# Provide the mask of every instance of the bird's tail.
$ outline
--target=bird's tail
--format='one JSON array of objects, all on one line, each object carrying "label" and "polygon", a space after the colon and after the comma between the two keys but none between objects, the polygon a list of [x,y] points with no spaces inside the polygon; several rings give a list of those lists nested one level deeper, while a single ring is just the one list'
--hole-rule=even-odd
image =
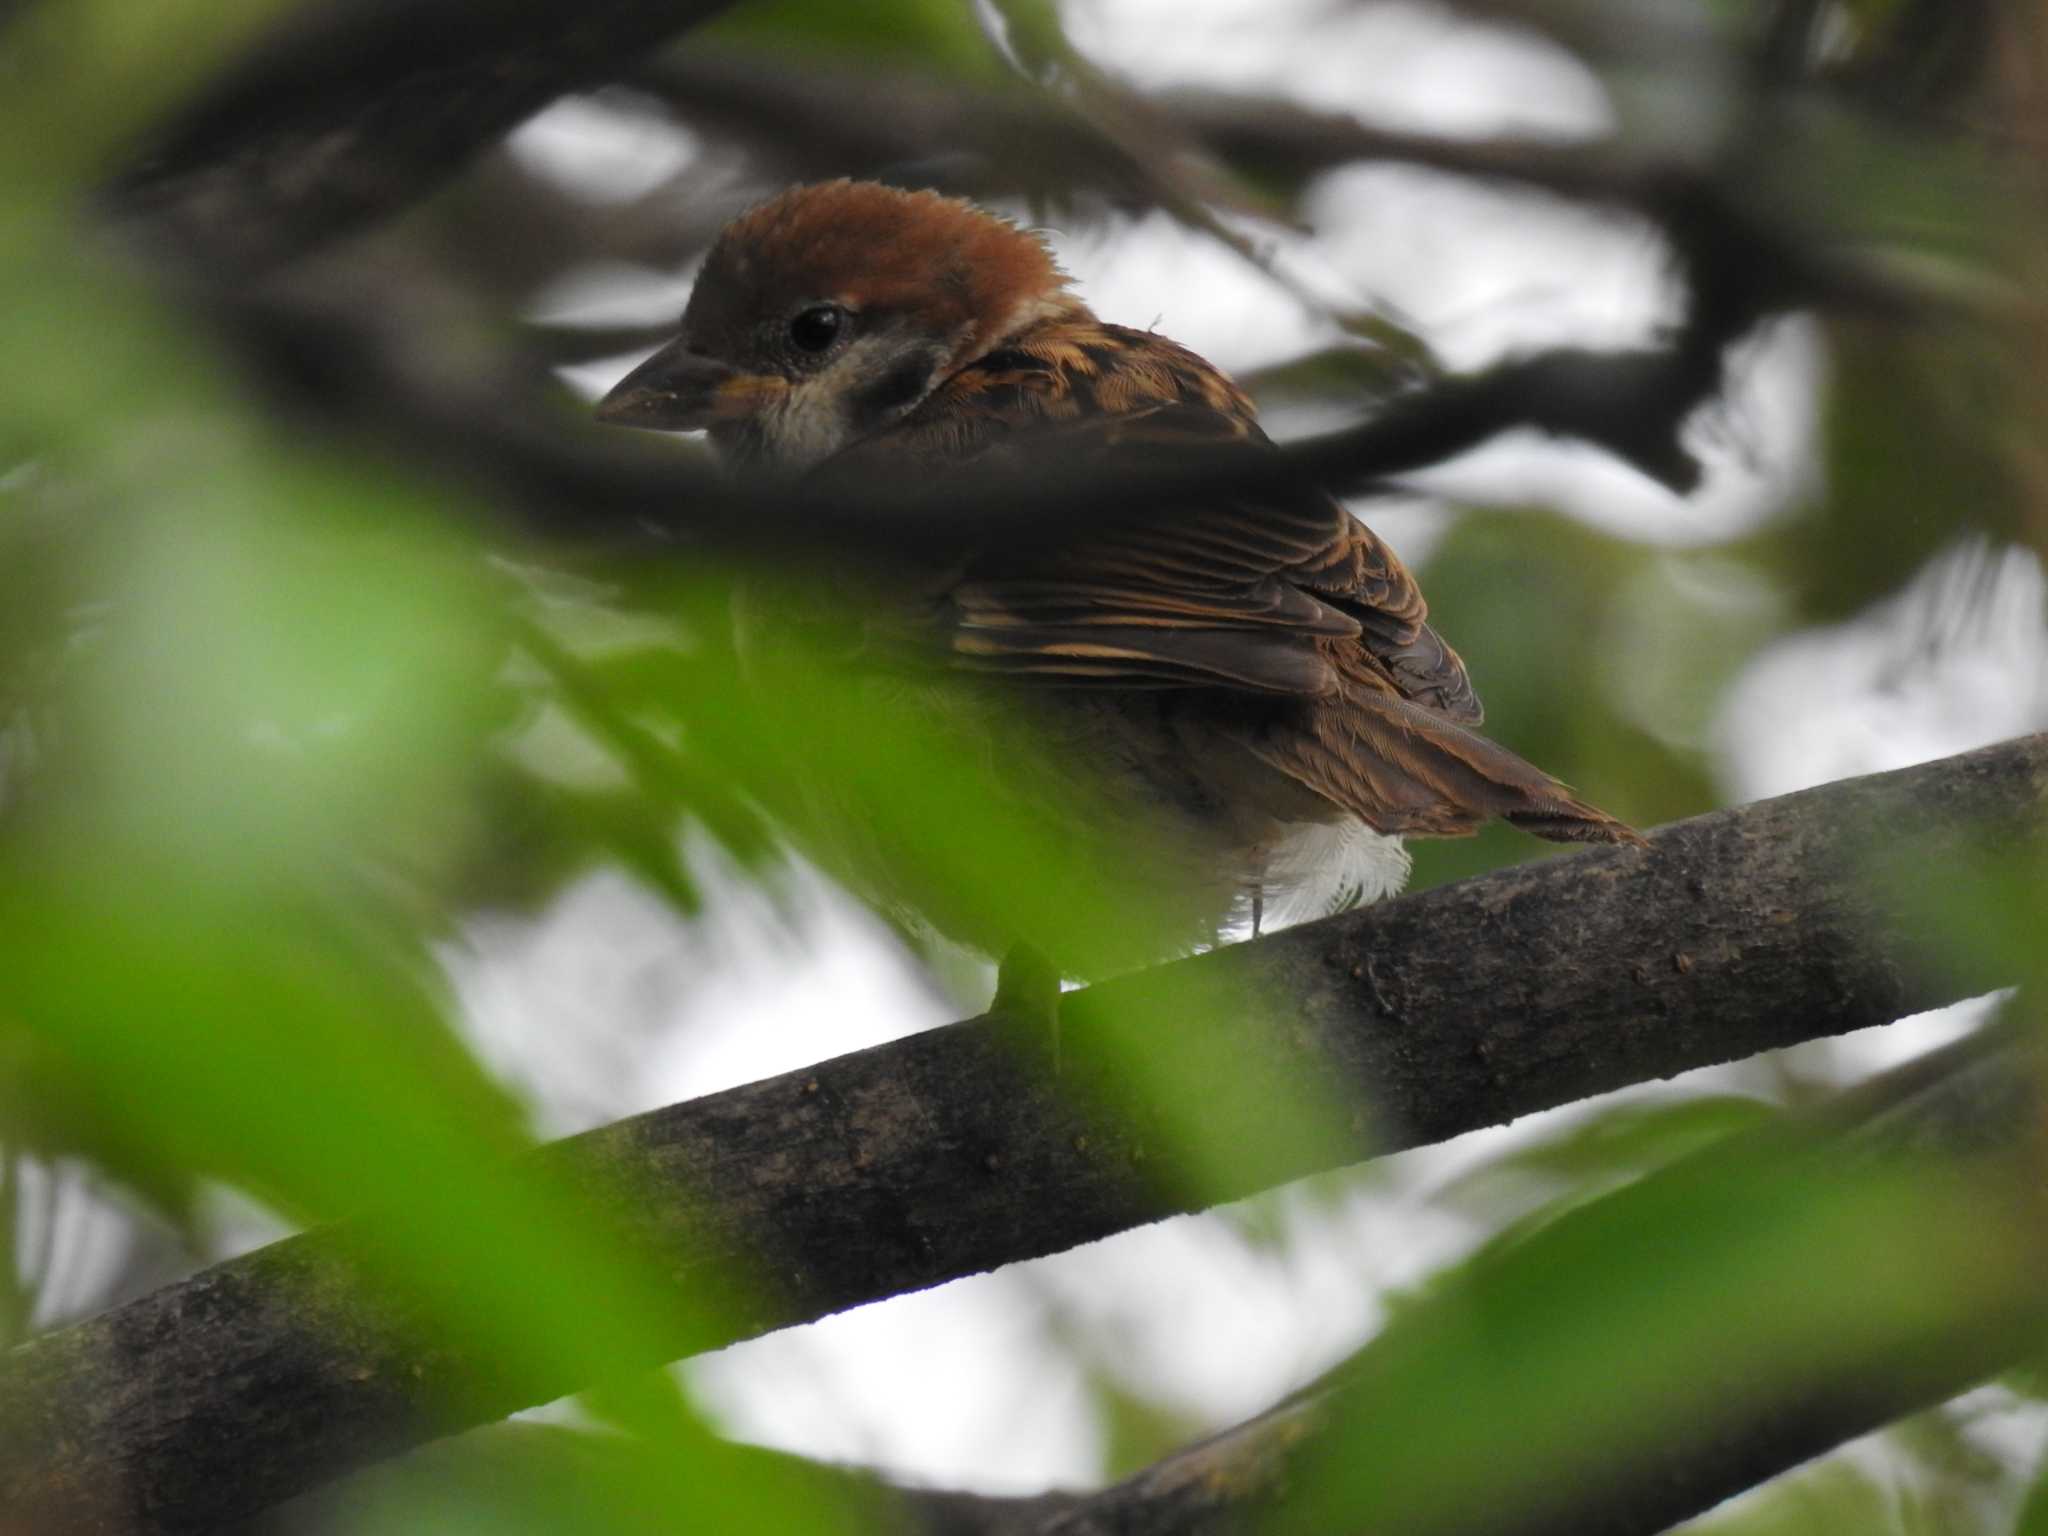
[{"label": "bird's tail", "polygon": [[1255,749],[1267,761],[1383,833],[1449,836],[1467,835],[1489,820],[1502,819],[1549,841],[1642,844],[1645,840],[1631,827],[1577,797],[1570,788],[1498,744],[1423,705],[1377,690],[1348,686],[1340,698],[1314,711],[1302,731],[1267,736]]}]

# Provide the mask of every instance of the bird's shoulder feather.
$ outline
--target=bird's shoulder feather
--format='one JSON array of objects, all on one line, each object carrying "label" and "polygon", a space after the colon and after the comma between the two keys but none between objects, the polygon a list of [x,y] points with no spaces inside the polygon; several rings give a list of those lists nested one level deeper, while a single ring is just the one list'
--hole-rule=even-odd
[{"label": "bird's shoulder feather", "polygon": [[[1053,545],[985,546],[963,565],[946,596],[946,637],[957,662],[970,668],[1070,686],[1214,687],[1317,698],[1347,686],[1382,690],[1469,724],[1482,714],[1462,662],[1429,626],[1420,586],[1392,550],[1333,497],[1277,471],[1272,490],[1255,494],[1179,494],[1167,505],[1105,506],[1079,534]],[[1274,453],[1248,395],[1199,355],[1158,334],[1087,320],[1051,324],[1014,339],[954,374],[902,422],[841,454],[836,473],[972,466],[1013,472],[1026,483],[1051,464],[1099,469],[1107,480],[1200,449]]]}]

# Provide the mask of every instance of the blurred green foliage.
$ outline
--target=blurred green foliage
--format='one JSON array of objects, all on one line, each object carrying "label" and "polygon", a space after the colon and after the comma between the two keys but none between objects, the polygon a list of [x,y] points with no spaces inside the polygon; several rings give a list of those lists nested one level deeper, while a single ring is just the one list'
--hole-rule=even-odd
[{"label": "blurred green foliage", "polygon": [[[850,687],[835,658],[801,645],[742,659],[731,642],[733,589],[764,574],[667,567],[563,575],[419,468],[300,428],[232,369],[202,325],[86,229],[79,203],[139,127],[205,78],[271,7],[46,0],[8,14],[0,131],[0,461],[0,1083],[0,1343],[74,1302],[37,1296],[11,1256],[28,1164],[75,1159],[201,1238],[205,1191],[229,1185],[295,1224],[381,1209],[395,1222],[380,1284],[535,1379],[608,1382],[587,1406],[620,1436],[474,1480],[396,1477],[344,1529],[624,1529],[691,1518],[710,1530],[854,1529],[869,1512],[774,1465],[727,1456],[667,1376],[639,1374],[680,1311],[711,1303],[641,1269],[589,1213],[506,1171],[529,1137],[525,1112],[464,1044],[433,949],[480,901],[537,902],[590,866],[620,864],[685,914],[713,900],[679,855],[686,826],[706,830],[753,872],[785,858],[786,839],[858,888],[886,865],[901,908],[1102,969],[1145,949],[1151,899],[1112,852],[1075,846],[1008,786],[1034,772],[1027,747],[936,727],[914,694]],[[1822,1180],[1754,1150],[1714,1167],[1703,1146],[1765,1144],[1772,1104],[1710,1093],[1600,1107],[1441,1191],[1491,1234],[1474,1258],[1391,1304],[1380,1392],[1339,1429],[1328,1496],[1394,1530],[1453,1528],[1472,1507],[1685,1428],[1702,1409],[1672,1383],[1833,1367],[1867,1340],[1968,1304],[1982,1273],[1957,1257],[2013,1240],[1999,1213],[1937,1168]],[[1962,535],[2039,532],[2039,383],[2024,330],[1834,321],[1817,491],[1748,538],[1685,553],[1602,534],[1548,507],[1464,511],[1425,566],[1432,608],[1473,667],[1495,736],[1644,827],[1718,804],[1708,742],[1731,681],[1772,640],[1867,611]],[[1196,980],[1154,1016],[1102,1015],[1087,1090],[1142,1098],[1185,1161],[1226,1186],[1284,1138],[1326,1135],[1336,1109],[1303,1084],[1285,1126],[1245,1119],[1272,1086],[1214,1056],[1200,1022],[1252,1003]],[[1876,229],[1952,269],[2010,263],[2030,234],[1954,156],[1916,155],[1832,118],[1825,205],[1810,166],[1758,163],[1759,192],[1829,228]],[[1007,68],[972,7],[931,0],[858,8],[782,0],[740,6],[704,34],[733,49],[994,83]],[[1915,1427],[1930,1518],[1849,1466],[1830,1466],[1715,1518],[1714,1531],[1993,1529],[1966,1493],[2010,1474],[1959,1452],[1951,1423]],[[2041,987],[2043,866],[2007,849],[1928,891],[1929,946]],[[1179,1411],[1099,1371],[1109,1462],[1127,1471],[1189,1429]],[[1415,848],[1419,886],[1554,852],[1500,829]],[[1344,404],[1386,385],[1383,359],[1322,353],[1275,380]],[[1851,4],[1843,50],[1884,37],[1901,5]],[[1011,8],[1034,55],[1057,57],[1050,8]],[[1348,315],[1403,361],[1429,355],[1422,340]],[[1760,7],[1720,5],[1730,41],[1749,34]]]},{"label": "blurred green foliage", "polygon": [[886,0],[858,7],[835,6],[816,0],[761,0],[738,6],[697,34],[706,42],[775,55],[792,55],[838,66],[908,67],[972,81],[995,83],[1002,77],[1001,60],[971,8],[944,0]]},{"label": "blurred green foliage", "polygon": [[[1936,1350],[2016,1305],[2036,1239],[2015,1228],[2008,1190],[1966,1161],[1913,1163],[1768,1132],[1730,1140],[1540,1226],[1496,1238],[1385,1329],[1360,1357],[1334,1433],[1318,1444],[1275,1529],[1322,1531],[1342,1520],[1416,1533],[1470,1529],[1499,1507],[1539,1514],[1588,1508],[1587,1494],[1658,1466],[1674,1436],[1697,1446],[1768,1421],[1781,1394],[1799,1395],[1862,1369],[1867,1351],[1923,1339]],[[1418,1423],[1415,1404],[1436,1408]]]},{"label": "blurred green foliage", "polygon": [[[1652,826],[1710,809],[1719,802],[1705,759],[1702,720],[1747,652],[1761,644],[1769,629],[1753,628],[1667,656],[1649,686],[1662,710],[1682,709],[1695,721],[1693,740],[1674,740],[1631,711],[1633,684],[1651,658],[1645,655],[1629,606],[1638,586],[1666,567],[1701,561],[1597,532],[1551,511],[1465,513],[1427,562],[1427,589],[1433,611],[1468,663],[1487,709],[1486,733],[1561,776],[1592,801],[1637,826]],[[1416,889],[1561,851],[1496,825],[1469,839],[1413,843]],[[1721,622],[1708,593],[1667,583],[1659,590],[1658,619],[1675,624]]]}]

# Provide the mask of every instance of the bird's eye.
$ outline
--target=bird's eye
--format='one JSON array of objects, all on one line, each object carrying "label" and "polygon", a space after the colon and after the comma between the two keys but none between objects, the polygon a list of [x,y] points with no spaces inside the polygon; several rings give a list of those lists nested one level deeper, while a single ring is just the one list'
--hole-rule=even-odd
[{"label": "bird's eye", "polygon": [[829,348],[837,338],[843,326],[845,313],[838,305],[814,305],[798,313],[791,322],[789,330],[791,341],[803,352],[820,353]]}]

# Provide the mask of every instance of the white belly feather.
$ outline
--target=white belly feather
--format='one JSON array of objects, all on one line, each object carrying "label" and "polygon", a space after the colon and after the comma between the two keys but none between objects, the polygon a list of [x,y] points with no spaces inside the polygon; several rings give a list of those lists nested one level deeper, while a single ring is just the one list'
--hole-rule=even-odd
[{"label": "white belly feather", "polygon": [[1399,836],[1380,834],[1354,818],[1327,823],[1300,823],[1276,844],[1268,858],[1263,883],[1263,932],[1319,918],[1398,894],[1408,879],[1412,861]]}]

